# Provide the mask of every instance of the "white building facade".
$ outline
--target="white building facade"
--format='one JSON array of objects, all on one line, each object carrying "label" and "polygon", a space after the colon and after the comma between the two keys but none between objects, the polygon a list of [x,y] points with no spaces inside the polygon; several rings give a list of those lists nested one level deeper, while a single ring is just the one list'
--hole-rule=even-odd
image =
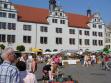
[{"label": "white building facade", "polygon": [[111,48],[111,27],[109,26],[108,26],[105,31],[105,37],[106,35],[105,40],[105,47],[109,48],[110,50]]},{"label": "white building facade", "polygon": [[91,14],[90,10],[87,11],[87,15],[80,15],[71,13],[67,13],[62,10],[62,8],[56,5],[56,7],[54,7],[55,4],[53,3],[51,4],[50,2],[50,7],[49,9],[35,8],[21,5],[13,4],[10,1],[6,0],[0,0],[0,44],[4,44],[6,46],[10,46],[14,48],[16,51],[16,47],[19,45],[23,45],[26,47],[26,51],[29,51],[29,49],[34,48],[39,48],[44,50],[50,49],[52,52],[54,49],[61,50],[78,50],[82,49],[84,50],[88,49],[92,51],[95,51],[99,49],[103,49],[105,45],[105,25],[99,13]]}]

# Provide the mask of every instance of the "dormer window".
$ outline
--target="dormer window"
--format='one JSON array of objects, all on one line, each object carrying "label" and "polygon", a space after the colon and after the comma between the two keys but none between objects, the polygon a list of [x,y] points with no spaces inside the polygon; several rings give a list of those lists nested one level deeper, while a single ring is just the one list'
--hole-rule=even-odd
[{"label": "dormer window", "polygon": [[95,17],[94,21],[96,22],[97,20]]},{"label": "dormer window", "polygon": [[98,26],[101,30],[102,26],[102,25],[98,25]]},{"label": "dormer window", "polygon": [[60,13],[60,16],[62,16],[62,13]]},{"label": "dormer window", "polygon": [[8,4],[4,4],[4,8],[7,9],[8,8]]},{"label": "dormer window", "polygon": [[98,19],[99,23],[101,20],[102,19]]},{"label": "dormer window", "polygon": [[57,17],[57,12],[55,14]]},{"label": "dormer window", "polygon": [[93,28],[96,28],[96,24],[93,24]]}]

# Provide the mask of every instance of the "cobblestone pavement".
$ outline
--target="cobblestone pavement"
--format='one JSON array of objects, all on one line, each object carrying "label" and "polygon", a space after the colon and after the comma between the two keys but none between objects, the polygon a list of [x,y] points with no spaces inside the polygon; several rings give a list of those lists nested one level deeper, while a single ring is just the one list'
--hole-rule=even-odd
[{"label": "cobblestone pavement", "polygon": [[[78,80],[79,82],[80,83],[111,83],[111,71],[109,71],[101,70],[99,65],[91,66],[87,67],[83,67],[80,65],[67,65],[69,66],[65,66],[62,71],[63,71],[63,72],[67,77],[67,75],[71,75],[74,80]],[[36,73],[37,79],[40,79],[42,76],[42,71],[41,71],[44,64],[39,64],[38,67],[38,71]],[[40,80],[39,83],[42,83]]]}]

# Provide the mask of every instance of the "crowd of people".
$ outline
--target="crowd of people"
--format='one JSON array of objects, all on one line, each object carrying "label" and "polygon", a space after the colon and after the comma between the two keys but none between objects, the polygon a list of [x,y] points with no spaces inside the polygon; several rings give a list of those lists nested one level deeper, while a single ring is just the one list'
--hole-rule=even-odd
[{"label": "crowd of people", "polygon": [[29,55],[25,53],[21,54],[20,58],[19,56],[18,58],[14,51],[14,49],[13,49],[9,47],[10,48],[6,48],[1,55],[1,57],[3,61],[0,65],[0,83],[37,83],[37,79],[36,78],[35,73],[37,70],[37,66],[38,62],[37,58],[38,58],[40,62],[44,61],[48,63],[43,67],[42,71],[43,73],[42,75],[44,76],[42,77],[43,83],[48,83],[53,80],[54,80],[54,77],[58,75],[58,72],[59,66],[62,66],[62,58],[59,54],[55,56],[49,56],[48,58],[46,57],[38,57],[34,54],[33,55]]},{"label": "crowd of people", "polygon": [[[58,54],[53,56],[52,55],[45,57],[37,57],[36,54],[29,55],[25,53],[21,54],[20,58],[19,56],[18,58],[16,54],[15,55],[14,49],[13,49],[9,47],[10,48],[6,48],[1,55],[0,62],[2,61],[4,62],[0,63],[0,83],[37,83],[37,79],[36,78],[35,73],[37,70],[38,59],[41,62],[45,62],[47,63],[43,66],[42,73],[43,78],[42,76],[42,78],[43,82],[41,83],[49,83],[55,79],[60,73],[60,71],[59,73],[61,66],[62,68],[62,60],[63,56],[62,54]],[[104,69],[109,71],[110,69],[108,65],[108,64],[110,61],[111,56],[105,54],[101,52],[102,53],[85,53],[87,52],[84,53],[80,55],[79,56],[80,62],[82,66],[87,67],[90,65],[94,66],[96,63],[100,63],[101,70],[102,69]]]},{"label": "crowd of people", "polygon": [[80,62],[82,66],[87,66],[87,68],[90,64],[93,65],[95,64],[97,60],[96,59],[96,55],[93,53],[83,53],[85,54],[80,55]]},{"label": "crowd of people", "polygon": [[102,52],[98,53],[84,53],[81,55],[80,56],[80,62],[82,66],[86,66],[87,67],[90,65],[94,66],[94,64],[98,64],[99,62],[101,69],[110,70],[109,65],[108,67],[108,63],[110,63],[110,60],[111,56],[107,54],[105,54]]},{"label": "crowd of people", "polygon": [[0,64],[0,83],[37,83],[37,80],[35,74],[34,74],[37,70],[37,62],[36,55],[33,55],[29,57],[28,56],[27,54],[22,54],[21,57],[17,58],[17,55],[15,54],[13,49],[9,47],[10,48],[6,48],[3,52],[1,56],[2,60],[3,58],[3,63]]},{"label": "crowd of people", "polygon": [[42,73],[43,71],[43,83],[49,83],[49,81],[53,81],[55,77],[59,74],[60,74],[59,71],[59,67],[63,66],[62,65],[62,59],[61,54],[59,54],[55,56],[50,56],[50,57],[47,62],[47,63],[43,68]]}]

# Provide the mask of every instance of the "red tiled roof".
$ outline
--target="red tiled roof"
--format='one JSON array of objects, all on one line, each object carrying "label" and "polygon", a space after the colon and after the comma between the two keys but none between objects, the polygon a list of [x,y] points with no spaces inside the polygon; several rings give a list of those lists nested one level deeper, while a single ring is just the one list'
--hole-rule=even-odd
[{"label": "red tiled roof", "polygon": [[[24,22],[30,22],[44,24],[48,24],[47,18],[49,14],[49,13],[48,9],[39,8],[35,8],[21,5],[14,4],[15,8],[17,9],[18,15],[18,20]],[[81,15],[70,13],[66,13],[66,14],[68,18],[69,23],[68,23],[70,27],[85,28],[89,28],[87,25],[88,23],[91,18],[91,17]]]},{"label": "red tiled roof", "polygon": [[87,24],[88,24],[92,17],[85,16],[77,14],[71,13],[67,13],[69,24],[70,27],[85,28],[89,28]]}]

